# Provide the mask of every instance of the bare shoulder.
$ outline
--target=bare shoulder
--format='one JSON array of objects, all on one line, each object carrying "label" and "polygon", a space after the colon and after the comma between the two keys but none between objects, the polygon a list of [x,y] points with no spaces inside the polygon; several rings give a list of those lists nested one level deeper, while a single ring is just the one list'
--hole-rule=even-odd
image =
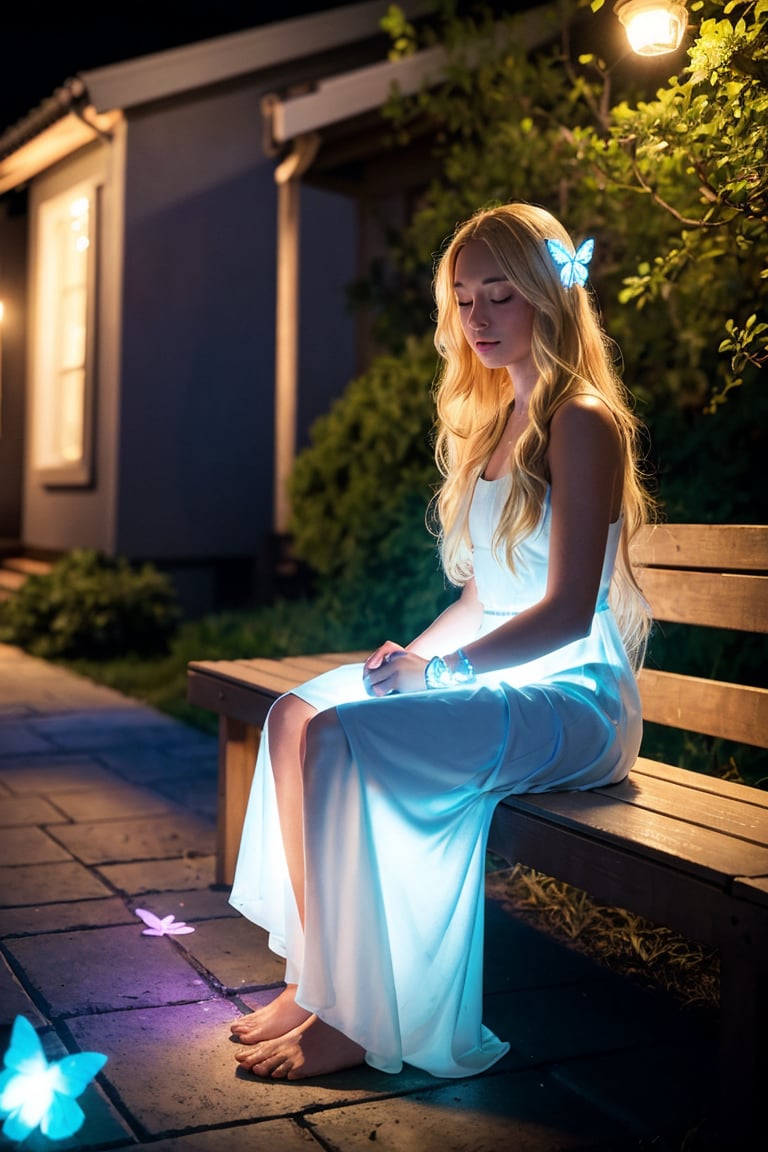
[{"label": "bare shoulder", "polygon": [[553,415],[550,430],[552,446],[575,441],[588,448],[621,453],[621,436],[613,415],[604,400],[599,395],[586,393],[573,396],[563,402]]}]

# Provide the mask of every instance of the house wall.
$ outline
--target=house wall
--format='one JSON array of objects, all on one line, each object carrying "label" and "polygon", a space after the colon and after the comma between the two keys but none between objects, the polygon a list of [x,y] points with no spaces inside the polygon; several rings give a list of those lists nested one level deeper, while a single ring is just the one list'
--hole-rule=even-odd
[{"label": "house wall", "polygon": [[[130,119],[127,150],[120,419],[120,453],[116,549],[123,555],[181,562],[190,568],[207,558],[255,557],[272,528],[275,340],[276,194],[273,158],[262,155],[260,91],[255,87],[228,87],[207,97],[153,108]],[[355,259],[355,208],[351,203],[309,190],[302,203],[302,269],[310,286],[303,296],[300,375],[299,440],[305,440],[307,426],[353,372],[354,322],[345,312],[343,290]]]}]

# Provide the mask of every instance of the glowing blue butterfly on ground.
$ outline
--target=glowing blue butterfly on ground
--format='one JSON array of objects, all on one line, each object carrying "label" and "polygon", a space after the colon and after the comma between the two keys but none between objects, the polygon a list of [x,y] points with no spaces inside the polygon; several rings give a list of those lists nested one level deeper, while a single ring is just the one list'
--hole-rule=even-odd
[{"label": "glowing blue butterfly on ground", "polygon": [[4,1056],[5,1071],[0,1074],[0,1116],[6,1117],[2,1129],[3,1136],[12,1141],[22,1141],[37,1128],[50,1140],[60,1140],[72,1136],[82,1125],[86,1116],[76,1100],[107,1061],[106,1056],[94,1051],[70,1055],[49,1064],[36,1031],[25,1017],[17,1016],[13,1026],[10,1045]]},{"label": "glowing blue butterfly on ground", "polygon": [[134,912],[149,926],[142,930],[142,934],[155,936],[189,934],[196,930],[182,921],[176,921],[172,913],[161,919],[148,910],[137,908]]},{"label": "glowing blue butterfly on ground", "polygon": [[589,239],[584,241],[572,256],[561,242],[555,239],[550,239],[546,241],[549,252],[554,262],[560,268],[560,280],[565,288],[570,288],[575,284],[582,286],[586,283],[588,272],[588,267],[594,251],[594,239]]}]

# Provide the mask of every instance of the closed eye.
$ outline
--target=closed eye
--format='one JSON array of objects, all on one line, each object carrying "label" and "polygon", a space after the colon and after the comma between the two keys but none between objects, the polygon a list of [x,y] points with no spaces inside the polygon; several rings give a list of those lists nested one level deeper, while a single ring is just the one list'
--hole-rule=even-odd
[{"label": "closed eye", "polygon": [[[497,299],[491,299],[490,304],[502,304],[511,301],[513,298],[513,293],[505,297]],[[459,308],[466,308],[472,306],[472,301],[465,301],[457,300],[456,303]]]}]

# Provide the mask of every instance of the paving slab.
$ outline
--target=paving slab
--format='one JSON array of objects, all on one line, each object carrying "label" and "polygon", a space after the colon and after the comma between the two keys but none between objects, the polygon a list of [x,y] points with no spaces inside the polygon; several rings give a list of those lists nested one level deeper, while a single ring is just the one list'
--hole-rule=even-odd
[{"label": "paving slab", "polygon": [[6,718],[0,731],[0,765],[3,757],[12,756],[22,756],[38,754],[55,751],[55,744],[35,729],[31,720],[11,720],[9,723]]},{"label": "paving slab", "polygon": [[180,856],[191,857],[208,855],[215,851],[215,829],[210,822],[178,809],[161,814],[148,814],[140,819],[119,820],[58,826],[54,833],[62,845],[84,863],[91,865],[131,861],[169,859]]},{"label": "paving slab", "polygon": [[48,716],[30,721],[30,726],[35,733],[52,746],[62,750],[80,750],[85,751],[113,747],[162,745],[164,738],[173,741],[176,735],[173,726],[173,721],[159,715],[148,722],[142,712],[124,708],[119,716],[103,710],[96,710],[91,714],[80,711],[74,714],[67,713],[60,716]]},{"label": "paving slab", "polygon": [[153,784],[158,781],[188,781],[191,775],[197,780],[203,772],[211,782],[215,793],[217,773],[217,741],[210,739],[203,745],[182,746],[169,749],[143,748],[139,757],[134,750],[107,751],[99,753],[99,761],[109,769],[125,779],[138,784]]},{"label": "paving slab", "polygon": [[[393,1077],[363,1066],[313,1081],[264,1081],[241,1071],[234,1058],[235,1045],[228,1030],[237,1013],[230,1001],[220,999],[208,1002],[81,1017],[66,1022],[80,1048],[93,1048],[111,1055],[104,1072],[116,1098],[147,1138],[181,1134],[191,1130],[210,1127],[213,1116],[223,1128],[245,1121],[284,1119],[309,1109],[335,1107],[401,1091],[414,1091],[433,1078],[411,1069]],[[222,1138],[222,1151],[228,1146]]]},{"label": "paving slab", "polygon": [[[200,921],[210,919],[220,920],[224,918],[242,920],[241,913],[229,903],[229,890],[223,887],[183,891],[155,892],[130,900],[132,909],[140,906],[161,917],[171,914],[177,919],[196,924]],[[253,924],[254,931],[262,931]]]},{"label": "paving slab", "polygon": [[290,1119],[237,1125],[159,1141],[152,1144],[152,1152],[328,1152],[327,1147],[323,1148],[309,1131],[297,1121]]},{"label": "paving slab", "polygon": [[0,904],[6,907],[20,907],[34,905],[55,904],[66,901],[88,900],[114,894],[109,887],[92,871],[75,861],[68,863],[57,863],[11,867],[0,867]]},{"label": "paving slab", "polygon": [[47,755],[30,758],[18,758],[0,759],[0,779],[13,794],[20,796],[38,794],[48,796],[55,792],[60,793],[72,791],[89,791],[118,786],[121,782],[120,778],[100,765],[93,758],[76,755],[53,754],[49,751]]},{"label": "paving slab", "polygon": [[195,962],[213,977],[219,987],[227,993],[247,992],[257,988],[283,986],[285,962],[269,950],[267,933],[242,917],[235,919],[209,920],[197,923],[195,933],[179,938],[179,943]]},{"label": "paving slab", "polygon": [[183,804],[188,809],[215,823],[217,815],[217,772],[213,771],[208,778],[191,781],[187,778],[182,781],[175,781],[160,780],[154,782],[153,787],[162,795],[166,796],[168,800]]},{"label": "paving slab", "polygon": [[[13,1022],[18,1015],[23,1015],[35,1026],[44,1026],[47,1022],[18,980],[16,976],[11,970],[5,958],[0,955],[0,1036],[3,1036],[2,1029],[10,1029]],[[4,1043],[2,1051],[6,1050]]]},{"label": "paving slab", "polygon": [[214,856],[192,858],[158,860],[100,866],[94,870],[108,886],[129,896],[175,890],[185,891],[197,888],[208,888],[215,883],[216,860]]},{"label": "paving slab", "polygon": [[680,1149],[686,1148],[686,1137],[703,1123],[712,1126],[711,1108],[717,1097],[717,1040],[715,1036],[684,1046],[672,1035],[666,1045],[642,1046],[623,1052],[618,1060],[613,1053],[553,1066],[552,1073],[557,1080],[619,1122],[628,1126],[652,1146],[654,1140],[659,1147],[663,1133],[677,1133]]},{"label": "paving slab", "polygon": [[431,1090],[308,1115],[305,1122],[326,1147],[351,1152],[410,1152],[551,1152],[608,1146],[630,1149],[627,1129],[602,1115],[545,1073],[528,1071],[515,1074],[486,1074],[469,1080],[441,1081]]},{"label": "paving slab", "polygon": [[[686,1022],[666,997],[659,997],[638,987],[621,982],[617,979],[584,980],[578,984],[527,988],[486,997],[486,1024],[532,1064],[547,1064],[591,1054],[612,1051],[620,1052],[645,1043],[666,1043],[671,1032],[678,1034],[685,1030]],[[690,1036],[694,1039],[695,1031],[692,1022]]]},{"label": "paving slab", "polygon": [[13,796],[5,784],[0,789],[0,827],[6,828],[15,826],[38,825],[53,823],[62,819],[62,813],[60,809],[41,796]]},{"label": "paving slab", "polygon": [[66,861],[71,861],[71,855],[42,830],[34,826],[5,828],[0,839],[0,867],[10,865],[28,865]]},{"label": "paving slab", "polygon": [[[114,786],[86,792],[62,792],[52,791],[50,799],[60,813],[70,821],[83,823],[91,821],[112,820],[121,817],[156,815],[170,812],[172,807],[168,799],[154,791],[119,781]],[[52,821],[37,821],[44,824]]]},{"label": "paving slab", "polygon": [[108,898],[13,908],[0,908],[0,938],[15,936],[30,936],[83,928],[90,928],[129,923],[135,923],[134,914],[121,897]]},{"label": "paving slab", "polygon": [[217,994],[196,970],[170,937],[150,937],[142,934],[143,923],[136,918],[135,925],[83,930],[7,940],[4,945],[13,963],[24,971],[26,979],[35,997],[46,1005],[46,1009],[52,1019],[88,1013],[102,1013],[114,1010],[211,999]]}]

